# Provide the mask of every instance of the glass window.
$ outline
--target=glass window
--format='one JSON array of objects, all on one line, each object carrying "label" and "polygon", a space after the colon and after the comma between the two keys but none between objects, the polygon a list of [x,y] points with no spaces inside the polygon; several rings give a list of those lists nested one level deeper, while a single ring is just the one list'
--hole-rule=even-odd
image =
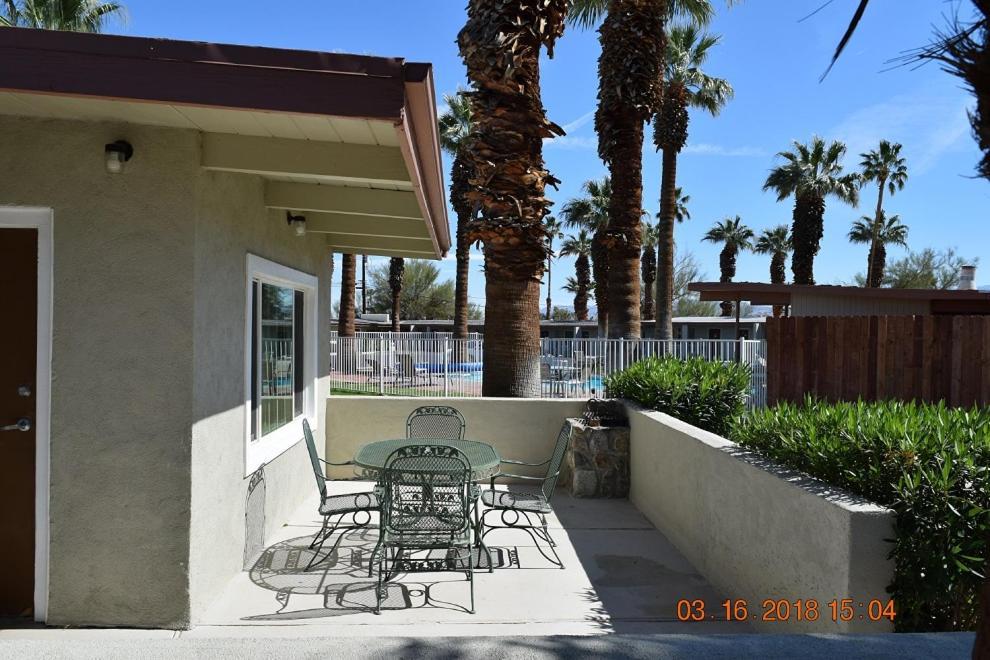
[{"label": "glass window", "polygon": [[251,377],[252,407],[252,438],[257,439],[289,423],[303,412],[304,394],[303,362],[304,296],[302,291],[255,280],[252,295],[252,316],[253,320]]}]

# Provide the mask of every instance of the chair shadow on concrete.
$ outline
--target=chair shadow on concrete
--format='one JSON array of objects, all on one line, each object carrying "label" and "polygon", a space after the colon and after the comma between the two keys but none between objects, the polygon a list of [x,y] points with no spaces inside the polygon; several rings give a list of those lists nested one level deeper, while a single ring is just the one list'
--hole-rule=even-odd
[{"label": "chair shadow on concrete", "polygon": [[[377,577],[368,578],[368,563],[378,538],[377,525],[347,532],[330,554],[324,549],[311,568],[306,570],[316,551],[310,548],[312,536],[303,536],[276,543],[264,549],[249,571],[250,580],[254,585],[273,592],[276,608],[273,612],[243,617],[243,621],[274,621],[337,617],[362,613],[373,613],[377,604],[376,593]],[[429,607],[468,612],[467,608],[456,602],[449,602],[434,593],[452,582],[461,583],[458,577],[430,582],[403,577],[388,584],[381,610],[406,610]],[[518,551],[510,547],[490,548],[495,569],[518,568]],[[474,555],[476,570],[488,571],[487,554],[476,550]],[[293,596],[306,602],[310,607],[297,610],[288,609]],[[321,597],[321,606],[313,607],[314,597]]]}]

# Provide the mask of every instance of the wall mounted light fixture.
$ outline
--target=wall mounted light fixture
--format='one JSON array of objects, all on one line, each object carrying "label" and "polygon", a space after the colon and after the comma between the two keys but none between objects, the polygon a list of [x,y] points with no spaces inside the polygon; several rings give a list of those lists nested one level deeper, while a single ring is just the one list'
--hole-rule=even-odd
[{"label": "wall mounted light fixture", "polygon": [[131,144],[124,140],[119,140],[105,145],[105,163],[107,171],[111,173],[119,173],[123,171],[125,163],[130,160],[133,155],[134,150]]},{"label": "wall mounted light fixture", "polygon": [[304,236],[306,232],[306,218],[302,215],[293,215],[289,210],[286,213],[287,224],[294,229],[297,236]]}]

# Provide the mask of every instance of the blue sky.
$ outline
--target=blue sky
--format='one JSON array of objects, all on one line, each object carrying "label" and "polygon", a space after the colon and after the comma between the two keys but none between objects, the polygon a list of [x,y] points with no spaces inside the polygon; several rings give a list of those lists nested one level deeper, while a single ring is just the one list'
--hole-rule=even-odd
[{"label": "blue sky", "polygon": [[[956,248],[962,256],[981,260],[978,283],[990,283],[989,183],[971,177],[978,155],[964,114],[973,101],[957,80],[933,66],[889,69],[887,61],[909,48],[924,44],[948,4],[931,0],[875,0],[845,54],[823,84],[818,81],[857,2],[836,0],[816,15],[799,23],[824,0],[747,0],[729,10],[721,6],[710,31],[723,35],[707,66],[708,73],[729,79],[737,94],[718,118],[692,113],[689,143],[679,160],[679,183],[691,197],[691,220],[676,228],[678,248],[690,251],[701,261],[709,279],[718,279],[717,247],[699,241],[714,221],[737,213],[754,230],[790,221],[791,205],[760,189],[777,152],[816,133],[848,143],[847,169],[858,165],[858,154],[885,138],[903,143],[911,175],[906,188],[885,203],[888,213],[898,213],[910,228],[909,247]],[[454,39],[464,21],[466,0],[366,0],[356,2],[285,0],[275,11],[271,2],[220,0],[128,0],[129,23],[112,31],[128,34],[391,56],[434,63],[438,93],[451,92],[466,81]],[[550,191],[557,208],[577,194],[583,181],[607,172],[597,157],[592,118],[596,103],[598,42],[596,32],[567,29],[552,60],[543,61],[543,96],[550,118],[568,129],[568,136],[545,144],[547,167],[562,181],[560,191]],[[865,268],[866,247],[850,245],[844,238],[851,222],[874,207],[876,191],[867,189],[858,210],[831,200],[826,211],[824,240],[815,268],[819,283],[849,282]],[[659,187],[659,156],[648,143],[644,153],[644,206],[655,212]],[[737,280],[768,281],[768,257],[748,254],[740,255]],[[565,305],[572,301],[556,285],[573,272],[573,260],[561,259],[554,263],[554,301]],[[473,303],[484,302],[484,280],[475,254],[470,292]],[[443,275],[453,277],[454,262],[442,262]],[[904,250],[893,248],[889,259],[900,257]]]}]

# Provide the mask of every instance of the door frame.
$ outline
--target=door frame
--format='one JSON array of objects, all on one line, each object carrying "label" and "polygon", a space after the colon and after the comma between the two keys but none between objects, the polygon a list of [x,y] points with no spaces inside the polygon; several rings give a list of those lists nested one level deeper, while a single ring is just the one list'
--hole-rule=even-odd
[{"label": "door frame", "polygon": [[49,536],[50,458],[51,370],[53,299],[53,210],[49,208],[6,206],[0,205],[0,228],[33,228],[38,230],[37,312],[36,407],[35,429],[36,433],[35,520],[34,619],[41,622],[47,621],[49,586]]}]

